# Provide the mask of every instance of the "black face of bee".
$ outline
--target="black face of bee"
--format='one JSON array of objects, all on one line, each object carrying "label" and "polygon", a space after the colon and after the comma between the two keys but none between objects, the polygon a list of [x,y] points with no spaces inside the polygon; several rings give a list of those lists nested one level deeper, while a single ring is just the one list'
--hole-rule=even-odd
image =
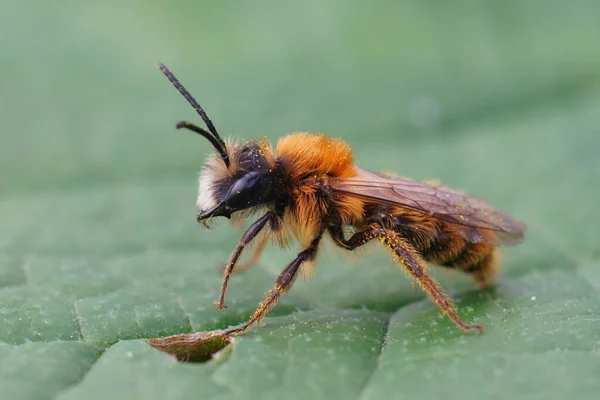
[{"label": "black face of bee", "polygon": [[[162,64],[158,62],[158,67],[175,87],[198,113],[207,126],[208,131],[184,120],[176,124],[177,129],[184,128],[192,131],[207,139],[218,152],[227,169],[227,177],[209,177],[206,189],[211,204],[217,205],[201,212],[197,216],[198,222],[213,217],[223,216],[230,218],[232,213],[270,202],[275,200],[281,190],[275,186],[274,174],[265,158],[263,147],[257,142],[252,141],[240,147],[228,148],[217,132],[216,128],[208,116],[197,102],[172,73]],[[236,170],[229,175],[230,169]]]},{"label": "black face of bee", "polygon": [[258,205],[267,203],[275,200],[276,192],[274,175],[269,168],[269,165],[261,154],[258,147],[255,143],[249,143],[239,149],[235,156],[239,167],[238,171],[235,175],[241,175],[237,179],[225,178],[219,182],[215,182],[214,189],[214,195],[218,200],[217,205],[212,208],[201,212],[197,217],[199,221],[213,217],[223,216],[229,218],[234,212],[248,209]]},{"label": "black face of bee", "polygon": [[270,179],[270,174],[262,174],[256,171],[252,171],[244,175],[233,183],[226,193],[222,201],[213,209],[207,210],[198,215],[198,220],[214,217],[222,216],[230,218],[232,213],[238,211],[247,209],[270,201],[272,197]]}]

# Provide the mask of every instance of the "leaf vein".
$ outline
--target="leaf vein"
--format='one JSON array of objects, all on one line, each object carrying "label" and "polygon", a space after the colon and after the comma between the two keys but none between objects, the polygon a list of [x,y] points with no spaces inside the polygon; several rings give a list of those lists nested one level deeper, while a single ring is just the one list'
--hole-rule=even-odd
[{"label": "leaf vein", "polygon": [[381,344],[379,353],[374,363],[373,367],[368,376],[364,384],[361,388],[358,393],[357,399],[359,400],[363,399],[366,392],[372,380],[376,373],[379,369],[382,356],[385,349],[389,342],[389,339],[392,326],[394,313],[390,313],[388,316],[388,320],[385,333],[384,333]]}]

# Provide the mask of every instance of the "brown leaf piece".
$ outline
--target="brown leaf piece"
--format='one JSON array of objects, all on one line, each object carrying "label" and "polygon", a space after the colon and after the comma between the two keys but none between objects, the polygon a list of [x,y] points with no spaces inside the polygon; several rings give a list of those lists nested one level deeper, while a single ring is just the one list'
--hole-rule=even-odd
[{"label": "brown leaf piece", "polygon": [[161,338],[148,339],[147,341],[152,347],[176,357],[178,361],[189,362],[205,362],[215,358],[215,355],[234,341],[233,337],[228,337],[224,336],[224,331],[220,330],[201,332],[186,334],[175,335]]}]

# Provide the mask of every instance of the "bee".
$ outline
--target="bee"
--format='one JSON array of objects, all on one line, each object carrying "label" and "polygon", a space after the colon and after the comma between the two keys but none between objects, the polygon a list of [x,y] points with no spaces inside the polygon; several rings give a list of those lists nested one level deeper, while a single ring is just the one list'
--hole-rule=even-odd
[{"label": "bee", "polygon": [[481,325],[465,323],[460,319],[450,298],[428,272],[427,262],[469,273],[478,285],[485,286],[496,274],[498,257],[497,246],[521,243],[527,226],[464,192],[441,185],[397,178],[359,168],[354,164],[352,149],[345,141],[321,134],[295,133],[279,138],[275,149],[266,139],[254,140],[243,143],[222,140],[212,122],[199,104],[166,67],[159,63],[158,67],[202,118],[208,130],[185,121],[177,123],[176,127],[190,130],[206,138],[216,150],[200,171],[197,221],[207,225],[212,218],[223,217],[239,222],[255,214],[261,214],[243,234],[226,264],[217,307],[223,308],[229,279],[246,247],[256,239],[257,244],[246,269],[259,258],[269,238],[283,246],[295,238],[303,249],[279,274],[272,287],[249,320],[242,325],[225,331],[224,335],[241,333],[262,320],[283,294],[289,291],[300,270],[311,267],[317,256],[321,242],[326,235],[339,247],[351,251],[373,241],[381,241],[399,267],[405,270],[448,318],[462,330],[484,332]]}]

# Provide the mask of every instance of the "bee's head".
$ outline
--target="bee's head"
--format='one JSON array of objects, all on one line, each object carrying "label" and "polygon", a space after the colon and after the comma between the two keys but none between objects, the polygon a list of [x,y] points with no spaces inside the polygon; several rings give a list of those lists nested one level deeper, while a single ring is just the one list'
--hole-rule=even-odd
[{"label": "bee's head", "polygon": [[206,138],[213,146],[218,153],[208,159],[207,163],[200,173],[199,182],[199,193],[197,201],[198,212],[197,217],[198,221],[205,223],[209,218],[223,216],[229,218],[235,211],[250,210],[273,199],[273,181],[274,159],[270,144],[266,141],[254,141],[239,145],[232,142],[227,144],[222,140],[212,122],[198,103],[169,70],[164,65],[159,63],[159,68],[199,114],[207,126],[208,130],[184,121],[180,122],[176,125],[178,129],[183,128],[188,129]]},{"label": "bee's head", "polygon": [[274,166],[274,157],[269,143],[265,141],[252,141],[241,145],[232,142],[227,145],[231,154],[229,166],[225,164],[223,160],[216,154],[209,158],[204,168],[200,171],[199,182],[199,192],[197,202],[198,212],[197,217],[199,222],[203,222],[209,218],[222,216],[230,218],[232,214],[237,211],[249,210],[273,200],[274,196],[273,172]]}]

